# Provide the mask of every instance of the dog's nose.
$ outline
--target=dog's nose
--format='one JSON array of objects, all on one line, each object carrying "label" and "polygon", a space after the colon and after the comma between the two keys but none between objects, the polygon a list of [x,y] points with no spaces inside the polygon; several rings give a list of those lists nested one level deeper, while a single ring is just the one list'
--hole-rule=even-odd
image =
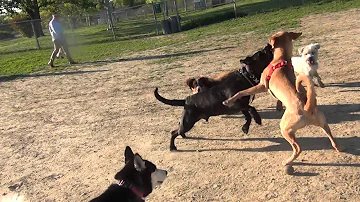
[{"label": "dog's nose", "polygon": [[168,173],[165,169],[165,174],[168,175]]},{"label": "dog's nose", "polygon": [[313,64],[314,63],[314,59],[315,58],[311,57],[309,59],[310,64]]}]

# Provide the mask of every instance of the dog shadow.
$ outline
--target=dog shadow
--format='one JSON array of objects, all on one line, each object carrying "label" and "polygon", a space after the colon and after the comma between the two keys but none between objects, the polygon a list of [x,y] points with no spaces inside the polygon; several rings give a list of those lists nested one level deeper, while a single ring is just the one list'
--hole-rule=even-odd
[{"label": "dog shadow", "polygon": [[330,83],[326,84],[325,83],[326,87],[344,87],[349,88],[356,87],[360,87],[360,82],[351,82],[347,83]]},{"label": "dog shadow", "polygon": [[349,83],[330,83],[325,86],[330,87],[334,87],[351,88],[358,88],[356,89],[347,89],[337,91],[339,92],[360,92],[360,82],[351,82]]},{"label": "dog shadow", "polygon": [[[230,151],[253,152],[267,152],[288,151],[292,151],[291,147],[287,141],[283,138],[246,138],[242,139],[218,138],[194,137],[187,137],[186,139],[194,140],[217,141],[227,141],[250,142],[256,142],[263,141],[276,143],[265,147],[241,148],[215,148],[191,150],[178,150],[178,152],[200,152],[223,151]],[[329,139],[326,137],[318,137],[314,138],[310,137],[305,137],[303,138],[297,138],[298,142],[303,150],[334,150],[330,143]],[[337,142],[345,149],[343,152],[351,155],[360,156],[360,137],[350,137],[348,138],[336,138]],[[345,164],[327,163],[323,164],[317,163],[306,163],[301,162],[293,165],[306,166],[337,166],[356,167],[360,167],[360,163],[350,164]]]},{"label": "dog shadow", "polygon": [[[360,104],[338,104],[336,105],[320,105],[319,104],[318,109],[322,111],[324,114],[328,123],[331,124],[340,123],[350,121],[356,121],[360,120]],[[279,112],[274,108],[266,108],[268,109],[259,110],[258,112],[261,118],[264,119],[281,119],[284,111]],[[240,114],[236,114],[238,115],[230,115],[222,116],[222,118],[242,118],[242,120],[244,116]]]}]

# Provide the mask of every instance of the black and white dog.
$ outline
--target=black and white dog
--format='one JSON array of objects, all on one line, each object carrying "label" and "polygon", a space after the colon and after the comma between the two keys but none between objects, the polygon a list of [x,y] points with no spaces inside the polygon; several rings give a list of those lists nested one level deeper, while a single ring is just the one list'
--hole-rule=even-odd
[{"label": "black and white dog", "polygon": [[145,202],[144,198],[150,194],[156,186],[160,184],[164,181],[167,176],[167,171],[159,169],[152,162],[143,159],[138,153],[134,154],[128,145],[125,150],[125,166],[115,175],[115,179],[118,180],[118,183],[110,185],[106,191],[99,196],[91,200],[90,202]]}]

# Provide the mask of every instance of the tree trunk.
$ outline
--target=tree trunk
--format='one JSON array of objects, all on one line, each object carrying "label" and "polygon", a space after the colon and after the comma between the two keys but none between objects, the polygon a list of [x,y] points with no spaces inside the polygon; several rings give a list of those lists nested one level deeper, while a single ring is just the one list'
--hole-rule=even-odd
[{"label": "tree trunk", "polygon": [[35,18],[33,19],[37,19],[39,20],[35,21],[34,26],[35,24],[35,32],[37,36],[35,37],[44,36],[43,29],[42,31],[41,21],[39,9],[38,2],[37,0],[34,0],[34,10],[35,16],[34,16]]},{"label": "tree trunk", "polygon": [[33,4],[34,3],[32,8],[26,8],[25,10],[29,16],[30,16],[32,20],[36,20],[34,22],[35,33],[36,35],[35,37],[37,38],[41,36],[45,36],[45,34],[43,32],[41,24],[41,21],[39,9],[38,2],[37,0],[33,0]]}]

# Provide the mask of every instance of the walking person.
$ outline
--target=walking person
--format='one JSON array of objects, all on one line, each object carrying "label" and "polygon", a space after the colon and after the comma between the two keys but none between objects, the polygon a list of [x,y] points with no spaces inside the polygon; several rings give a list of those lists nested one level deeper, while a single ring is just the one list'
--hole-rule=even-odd
[{"label": "walking person", "polygon": [[72,58],[69,51],[67,42],[64,35],[62,26],[59,20],[58,21],[58,16],[55,12],[52,16],[52,20],[49,23],[49,30],[52,37],[52,41],[54,45],[54,49],[51,55],[50,60],[48,63],[49,66],[54,67],[54,61],[57,56],[57,55],[61,48],[63,50],[70,64],[76,64],[76,63]]}]

